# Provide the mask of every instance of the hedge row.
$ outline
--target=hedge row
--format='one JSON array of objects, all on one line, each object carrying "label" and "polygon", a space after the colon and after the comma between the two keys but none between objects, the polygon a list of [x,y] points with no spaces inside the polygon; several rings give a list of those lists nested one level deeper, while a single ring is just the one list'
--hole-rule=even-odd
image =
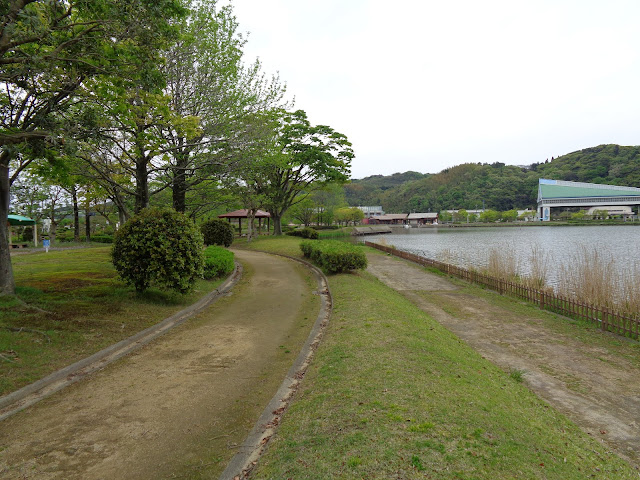
[{"label": "hedge row", "polygon": [[325,270],[329,273],[338,273],[358,269],[364,269],[368,266],[366,256],[361,246],[351,244],[334,240],[322,240],[320,241],[304,241],[300,245],[303,255]]},{"label": "hedge row", "polygon": [[290,236],[295,236],[304,238],[309,239],[318,239],[319,235],[318,231],[314,229],[309,227],[305,227],[305,228],[288,231],[286,234]]},{"label": "hedge row", "polygon": [[[102,234],[91,235],[90,240],[92,242],[101,243],[105,243],[109,244],[113,243],[114,239],[113,235]],[[56,242],[73,242],[74,238],[73,234],[70,235],[67,234],[63,235],[56,235]],[[86,236],[80,236],[79,239],[80,242],[86,242]]]},{"label": "hedge row", "polygon": [[211,245],[204,250],[204,278],[209,279],[217,277],[222,277],[232,272],[234,268],[234,255],[231,251],[219,246]]}]

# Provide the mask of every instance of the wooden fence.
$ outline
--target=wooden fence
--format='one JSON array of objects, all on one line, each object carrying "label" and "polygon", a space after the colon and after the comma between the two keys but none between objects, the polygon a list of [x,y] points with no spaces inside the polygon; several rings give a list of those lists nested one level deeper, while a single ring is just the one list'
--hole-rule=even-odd
[{"label": "wooden fence", "polygon": [[603,307],[582,302],[546,291],[532,288],[516,283],[485,275],[476,271],[469,270],[406,252],[397,249],[366,241],[365,245],[424,266],[434,268],[442,272],[470,282],[476,283],[496,291],[503,295],[510,295],[536,304],[542,309],[554,312],[567,317],[586,321],[599,326],[602,330],[611,332],[638,340],[640,336],[640,319],[636,316],[625,315],[607,307]]}]

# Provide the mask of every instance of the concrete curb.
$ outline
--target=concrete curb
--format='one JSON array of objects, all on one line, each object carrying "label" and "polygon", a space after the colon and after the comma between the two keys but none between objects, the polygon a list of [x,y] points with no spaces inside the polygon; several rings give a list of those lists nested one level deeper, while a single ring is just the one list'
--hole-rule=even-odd
[{"label": "concrete curb", "polygon": [[0,398],[0,421],[34,404],[48,396],[58,391],[136,350],[205,309],[221,296],[228,292],[239,280],[242,274],[242,267],[236,260],[234,272],[216,289],[192,305],[166,319],[161,322],[73,364],[57,371],[31,384]]},{"label": "concrete curb", "polygon": [[324,329],[328,325],[332,309],[332,300],[327,279],[323,272],[313,265],[301,259],[285,255],[275,254],[303,264],[313,272],[317,279],[318,289],[315,293],[321,296],[321,306],[320,311],[309,335],[299,354],[276,393],[264,410],[254,427],[220,476],[218,480],[242,480],[247,479],[277,428],[288,406],[300,384],[324,333]]}]

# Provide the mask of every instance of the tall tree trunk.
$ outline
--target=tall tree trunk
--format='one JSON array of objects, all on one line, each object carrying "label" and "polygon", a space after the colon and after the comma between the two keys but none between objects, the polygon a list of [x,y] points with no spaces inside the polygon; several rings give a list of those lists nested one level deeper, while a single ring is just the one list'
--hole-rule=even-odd
[{"label": "tall tree trunk", "polygon": [[118,228],[125,224],[129,217],[129,212],[120,194],[115,190],[111,199],[116,206],[118,210],[119,224]]},{"label": "tall tree trunk", "polygon": [[282,217],[280,213],[274,212],[269,212],[274,225],[274,235],[282,235],[281,220]]},{"label": "tall tree trunk", "polygon": [[77,189],[74,184],[72,187],[73,210],[74,220],[74,241],[79,243],[80,239],[79,211],[77,195]]},{"label": "tall tree trunk", "polygon": [[118,230],[125,222],[126,224],[127,218],[125,209],[118,205],[117,207],[118,209],[119,223]]},{"label": "tall tree trunk", "polygon": [[149,199],[148,182],[147,161],[146,157],[142,156],[136,160],[136,183],[135,206],[134,210],[136,214],[148,206]]},{"label": "tall tree trunk", "polygon": [[50,243],[53,244],[55,243],[57,227],[58,221],[56,220],[55,213],[55,202],[54,197],[51,198],[50,213],[50,217],[51,221],[50,230],[49,235],[50,233]]},{"label": "tall tree trunk", "polygon": [[85,230],[86,242],[90,242],[91,236],[91,224],[90,217],[91,219],[90,212],[90,204],[88,200],[85,205]]},{"label": "tall tree trunk", "polygon": [[248,209],[247,212],[247,242],[251,242],[252,239],[254,235],[255,229],[255,217],[257,209]]},{"label": "tall tree trunk", "polygon": [[186,192],[187,188],[186,183],[186,169],[189,157],[182,154],[178,154],[176,160],[176,165],[173,169],[172,191],[173,205],[175,210],[181,213],[185,213],[186,209]]},{"label": "tall tree trunk", "polygon": [[9,166],[10,155],[3,150],[0,156],[0,295],[15,294],[15,285],[11,261],[9,246],[9,234],[8,217],[10,197]]}]

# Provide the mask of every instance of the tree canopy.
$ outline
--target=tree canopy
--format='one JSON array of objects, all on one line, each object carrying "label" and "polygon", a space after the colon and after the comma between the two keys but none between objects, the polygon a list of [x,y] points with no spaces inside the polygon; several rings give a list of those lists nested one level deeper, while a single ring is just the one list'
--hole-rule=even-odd
[{"label": "tree canopy", "polygon": [[311,193],[330,183],[346,183],[349,178],[351,162],[354,157],[352,146],[346,136],[325,125],[312,126],[303,110],[297,110],[293,112],[283,112],[278,119],[279,123],[271,154],[261,166],[255,177],[258,190],[264,197],[264,206],[270,213],[275,226],[275,234],[281,234],[281,218],[291,206],[301,201]]},{"label": "tree canopy", "polygon": [[58,154],[68,148],[71,140],[88,134],[93,126],[92,118],[80,118],[77,108],[92,79],[109,76],[125,81],[132,78],[144,83],[154,81],[158,54],[176,34],[171,21],[186,13],[178,0],[82,0],[71,2],[60,0],[8,0],[0,4],[2,19],[0,26],[0,81],[4,87],[0,100],[0,293],[14,293],[14,284],[8,248],[8,233],[6,222],[9,209],[10,185],[29,164],[37,159],[55,160]]}]

